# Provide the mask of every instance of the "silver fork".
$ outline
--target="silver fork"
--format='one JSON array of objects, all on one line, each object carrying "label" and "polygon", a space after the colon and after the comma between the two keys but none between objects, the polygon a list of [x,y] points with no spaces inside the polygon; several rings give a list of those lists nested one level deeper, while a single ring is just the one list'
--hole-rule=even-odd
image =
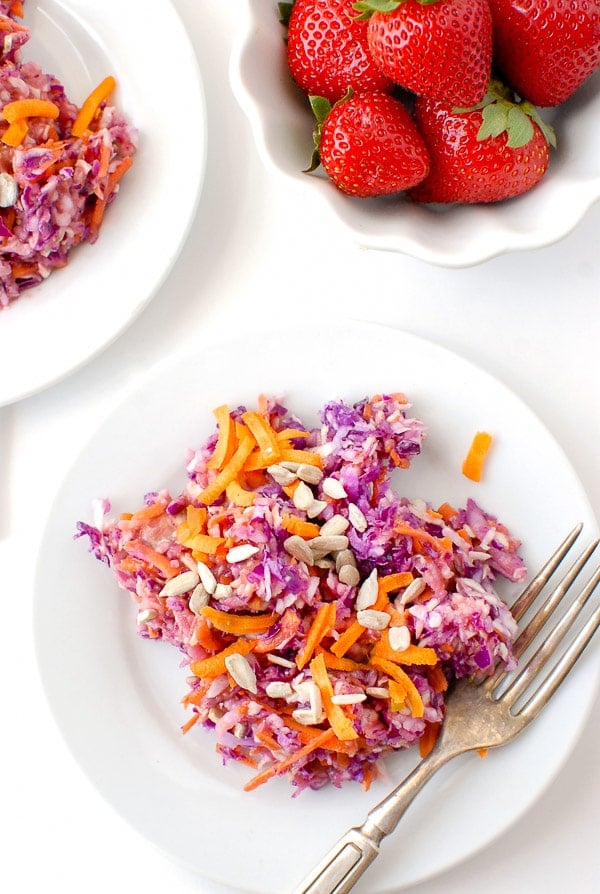
[{"label": "silver fork", "polygon": [[[587,564],[600,539],[598,538],[583,550],[518,636],[514,645],[515,656],[519,658],[530,648],[534,649],[513,674],[500,670],[482,681],[463,679],[454,685],[447,701],[445,721],[436,745],[408,776],[369,812],[362,826],[349,829],[292,894],[347,894],[378,855],[382,840],[393,832],[415,797],[436,772],[452,758],[464,752],[503,745],[519,734],[539,713],[575,664],[600,624],[600,605],[597,606],[546,675],[531,693],[527,693],[554,654],[600,581],[600,565],[548,633],[538,635]],[[582,529],[581,523],[565,539],[517,599],[511,609],[516,621],[522,618],[548,583],[559,565],[571,550]]]}]

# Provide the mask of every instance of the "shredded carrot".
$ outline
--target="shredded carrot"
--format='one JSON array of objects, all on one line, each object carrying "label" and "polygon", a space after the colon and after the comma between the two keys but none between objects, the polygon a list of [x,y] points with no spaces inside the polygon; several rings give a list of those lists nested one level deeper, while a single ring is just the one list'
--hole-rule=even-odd
[{"label": "shredded carrot", "polygon": [[216,609],[210,606],[205,606],[200,610],[203,617],[220,631],[238,636],[246,634],[264,633],[273,625],[278,618],[276,614],[261,615],[243,614],[236,614]]},{"label": "shredded carrot", "polygon": [[413,574],[410,572],[399,572],[386,575],[379,578],[378,585],[380,589],[387,593],[395,591],[399,589],[407,587],[411,583],[414,578]]},{"label": "shredded carrot", "polygon": [[419,740],[419,751],[422,758],[426,757],[430,753],[438,738],[441,728],[441,722],[427,722],[424,731]]},{"label": "shredded carrot", "polygon": [[277,440],[277,435],[266,418],[259,413],[252,411],[248,411],[242,414],[242,419],[252,434],[259,448],[265,456],[271,456],[271,463],[275,463],[279,457],[280,453],[280,447]]},{"label": "shredded carrot", "polygon": [[2,110],[2,116],[11,124],[19,120],[31,117],[44,117],[54,119],[58,118],[59,110],[55,103],[49,101],[37,99],[23,99],[16,100],[5,105]]},{"label": "shredded carrot", "polygon": [[229,409],[226,405],[221,405],[213,411],[217,420],[218,430],[218,438],[212,455],[206,464],[209,469],[220,470],[229,460],[233,454],[235,448],[236,438],[236,430]]},{"label": "shredded carrot", "polygon": [[274,737],[268,730],[256,728],[253,731],[254,738],[256,739],[268,748],[272,752],[281,750],[282,747]]},{"label": "shredded carrot", "polygon": [[[361,742],[360,737],[342,742],[335,736],[332,741],[320,746],[325,750],[335,752],[340,756],[352,756],[356,754],[362,743],[363,747],[365,741]],[[286,718],[286,726],[297,731],[299,740],[304,744],[313,740],[321,734],[322,730],[309,727],[296,723],[290,718]]]},{"label": "shredded carrot", "polygon": [[254,439],[250,433],[245,431],[233,455],[220,471],[212,482],[207,485],[198,498],[199,501],[207,505],[211,505],[225,490],[228,484],[236,479],[238,475],[242,470],[247,459],[254,448],[255,444]]},{"label": "shredded carrot", "polygon": [[277,624],[277,629],[270,635],[257,640],[254,651],[258,653],[265,653],[279,648],[283,645],[295,635],[299,629],[301,621],[297,612],[292,608],[287,608]]},{"label": "shredded carrot", "polygon": [[181,729],[182,733],[186,733],[197,723],[201,716],[197,713],[195,713],[182,725]]},{"label": "shredded carrot", "polygon": [[247,655],[253,650],[253,641],[238,639],[218,653],[207,658],[192,662],[189,667],[192,673],[200,678],[215,677],[227,672],[225,658],[232,654],[236,654]]},{"label": "shredded carrot", "polygon": [[407,665],[420,665],[433,666],[437,664],[438,660],[436,652],[433,648],[416,646],[412,644],[402,651],[398,651],[391,648],[389,644],[389,639],[388,630],[385,630],[380,639],[375,645],[371,653],[372,657],[377,657],[384,658],[398,664]]},{"label": "shredded carrot", "polygon": [[392,712],[399,712],[405,705],[407,697],[407,688],[397,680],[391,679],[389,683],[390,705]]},{"label": "shredded carrot", "polygon": [[107,100],[115,88],[116,84],[115,80],[112,76],[108,76],[94,88],[82,105],[73,124],[71,132],[74,137],[81,137],[89,127],[100,106],[103,101]]},{"label": "shredded carrot", "polygon": [[440,665],[437,664],[427,670],[427,676],[430,684],[436,693],[445,692],[448,688],[448,681]]},{"label": "shredded carrot", "polygon": [[162,573],[165,578],[170,579],[180,573],[180,568],[178,564],[174,566],[166,556],[158,552],[143,542],[138,540],[132,540],[123,545],[124,550],[130,555],[137,559],[139,559],[156,568]]},{"label": "shredded carrot", "polygon": [[447,522],[451,521],[458,513],[458,510],[453,507],[453,506],[446,501],[439,506],[437,511],[442,518]]},{"label": "shredded carrot", "polygon": [[90,221],[90,229],[94,234],[98,232],[108,203],[118,183],[126,171],[130,168],[133,163],[132,157],[128,156],[123,158],[113,172],[109,174],[106,188],[103,197],[98,199],[94,207]]},{"label": "shredded carrot", "polygon": [[395,533],[405,536],[410,536],[417,545],[421,542],[425,542],[430,544],[439,552],[448,552],[452,547],[451,541],[446,537],[439,538],[423,530],[417,530],[405,524],[399,524],[394,527]]},{"label": "shredded carrot", "polygon": [[11,270],[11,274],[14,279],[25,278],[30,277],[39,271],[36,264],[21,263],[23,264],[14,264]]},{"label": "shredded carrot", "polygon": [[197,534],[184,541],[180,541],[184,545],[191,549],[195,557],[195,553],[201,553],[209,555],[214,555],[218,553],[220,548],[225,544],[225,538],[212,536],[205,534]]},{"label": "shredded carrot", "polygon": [[406,688],[406,694],[411,710],[413,717],[422,717],[424,712],[424,707],[422,699],[418,690],[413,682],[405,671],[394,663],[386,659],[377,657],[373,657],[371,663],[376,667],[387,673],[391,679],[399,683]]},{"label": "shredded carrot", "polygon": [[266,452],[257,447],[251,453],[244,465],[244,472],[251,472],[262,471],[266,469],[275,462],[277,461],[271,452]]},{"label": "shredded carrot", "polygon": [[327,729],[307,743],[295,752],[282,760],[261,771],[248,782],[244,787],[244,791],[251,791],[275,776],[284,773],[294,765],[317,749],[324,746],[334,740],[335,734],[332,729]]},{"label": "shredded carrot", "polygon": [[217,653],[221,651],[225,646],[224,640],[218,631],[210,627],[207,621],[200,616],[196,619],[195,630],[195,638],[198,644],[210,652]]},{"label": "shredded carrot", "polygon": [[300,536],[306,539],[311,539],[319,535],[320,531],[320,526],[316,523],[305,521],[295,515],[284,513],[281,519],[281,527],[285,530],[292,534]]},{"label": "shredded carrot", "polygon": [[133,513],[130,517],[130,521],[137,523],[142,523],[162,515],[165,511],[165,504],[158,502],[145,506],[141,509]]},{"label": "shredded carrot", "polygon": [[373,781],[377,778],[378,774],[376,766],[373,762],[365,766],[364,771],[363,778],[361,784],[365,791],[369,791],[371,785]]},{"label": "shredded carrot", "polygon": [[284,461],[297,462],[303,464],[313,465],[319,468],[323,468],[323,462],[322,458],[319,454],[306,450],[302,450],[290,448],[281,450],[280,461]]},{"label": "shredded carrot", "polygon": [[339,657],[317,645],[316,650],[317,654],[322,654],[327,668],[334,670],[349,671],[367,670],[371,667],[367,664],[358,662],[348,658],[343,657]]},{"label": "shredded carrot", "polygon": [[254,504],[256,496],[255,492],[245,489],[239,481],[232,481],[226,486],[225,491],[227,498],[236,505],[242,507],[248,507]]},{"label": "shredded carrot", "polygon": [[336,657],[341,658],[361,636],[365,632],[365,628],[355,620],[349,626],[340,636],[338,640],[331,646],[331,651]]},{"label": "shredded carrot", "polygon": [[299,651],[296,657],[296,665],[300,671],[311,659],[317,646],[328,632],[335,626],[336,614],[336,602],[330,603],[322,603],[318,610],[309,630],[306,634],[303,648]]},{"label": "shredded carrot", "polygon": [[484,758],[487,756],[488,752],[488,748],[484,747],[485,748],[478,749],[477,751],[480,758]]},{"label": "shredded carrot", "polygon": [[484,432],[476,432],[462,466],[462,472],[464,476],[476,482],[481,481],[486,460],[493,440],[491,434]]},{"label": "shredded carrot", "polygon": [[1,138],[2,142],[6,145],[13,147],[19,146],[27,136],[28,128],[26,120],[22,119],[18,119],[8,126]]},{"label": "shredded carrot", "polygon": [[311,433],[303,430],[287,428],[276,433],[276,438],[278,442],[290,441],[295,439],[304,438],[308,438]]},{"label": "shredded carrot", "polygon": [[350,720],[339,705],[334,704],[331,699],[333,695],[333,687],[327,671],[323,655],[319,654],[310,661],[310,669],[314,682],[320,690],[325,712],[330,724],[338,739],[346,741],[358,738],[358,734]]}]

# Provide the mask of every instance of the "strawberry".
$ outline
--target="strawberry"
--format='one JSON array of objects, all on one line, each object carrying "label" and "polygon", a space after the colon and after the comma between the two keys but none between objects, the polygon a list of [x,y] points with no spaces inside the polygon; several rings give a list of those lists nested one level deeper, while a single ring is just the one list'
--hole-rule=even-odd
[{"label": "strawberry", "polygon": [[349,88],[357,92],[373,91],[390,92],[394,84],[378,68],[370,55],[367,38],[368,22],[357,20],[353,7],[353,0],[295,0],[288,21],[287,54],[289,68],[294,79],[305,93],[325,97],[332,103],[343,97]]},{"label": "strawberry", "polygon": [[414,113],[416,123],[425,140],[431,160],[430,175],[408,194],[413,201],[441,203],[453,202],[464,203],[493,202],[518,195],[530,189],[543,177],[549,162],[549,143],[556,145],[552,129],[542,121],[534,106],[525,102],[517,104],[509,100],[510,92],[497,81],[492,81],[483,101],[472,109],[454,108],[450,104],[421,97],[416,99]]},{"label": "strawberry", "polygon": [[496,62],[504,77],[518,94],[538,106],[553,106],[566,100],[600,65],[600,2],[595,0],[531,0],[490,0],[493,23],[493,34]]},{"label": "strawberry", "polygon": [[366,0],[354,4],[354,9],[368,19],[368,41],[371,53],[380,69],[396,83],[417,94],[459,105],[469,106],[478,103],[484,97],[490,76],[492,52],[492,21],[488,0]]},{"label": "strawberry", "polygon": [[354,196],[367,197],[395,193],[406,190],[420,182],[428,174],[429,162],[426,147],[409,112],[403,104],[386,93],[350,94],[332,107],[326,100],[311,96],[311,103],[317,119],[316,139],[321,164],[333,182],[343,191]]}]

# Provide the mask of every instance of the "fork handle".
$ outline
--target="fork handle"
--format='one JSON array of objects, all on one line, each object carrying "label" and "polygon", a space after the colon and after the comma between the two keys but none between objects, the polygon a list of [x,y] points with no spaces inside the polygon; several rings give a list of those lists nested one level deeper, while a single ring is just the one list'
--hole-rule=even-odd
[{"label": "fork handle", "polygon": [[363,826],[350,828],[317,865],[294,890],[292,894],[348,894],[365,871],[378,855],[381,841],[392,832],[416,796],[432,776],[455,754],[435,748],[405,779],[369,812]]}]

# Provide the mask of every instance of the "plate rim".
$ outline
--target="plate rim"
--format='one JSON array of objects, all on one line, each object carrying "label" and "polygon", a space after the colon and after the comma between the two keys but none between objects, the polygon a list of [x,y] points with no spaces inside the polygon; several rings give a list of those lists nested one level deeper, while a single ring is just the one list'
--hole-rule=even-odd
[{"label": "plate rim", "polygon": [[[95,787],[114,808],[114,804],[95,779],[91,778],[85,764],[74,751],[56,715],[54,702],[44,677],[39,638],[39,612],[38,585],[44,548],[55,511],[60,503],[69,480],[76,470],[99,431],[105,428],[133,396],[148,388],[166,370],[197,363],[203,349],[202,344],[157,364],[139,381],[124,389],[115,405],[100,423],[93,434],[79,450],[75,460],[67,472],[55,497],[47,526],[41,539],[35,566],[34,607],[34,635],[39,675],[55,721],[69,750]],[[447,348],[429,340],[400,329],[349,319],[342,328],[346,331],[383,333],[383,337],[410,340],[413,344],[430,345],[443,356],[452,356],[468,367],[479,371],[484,377],[493,381],[512,399],[516,400],[526,412],[545,433],[553,447],[563,456],[570,475],[579,486],[579,497],[585,501],[589,516],[597,524],[594,514],[578,476],[559,443],[522,399],[491,374]],[[387,894],[442,874],[482,850],[518,820],[539,798],[567,760],[583,730],[600,684],[600,673],[596,673],[594,690],[578,720],[572,727],[569,745],[552,773],[526,803],[513,810],[511,817],[493,835],[465,853],[415,878],[409,878],[398,886],[379,888],[377,894]],[[197,872],[200,868],[192,862],[188,863],[181,854],[175,854],[144,831],[144,835],[173,858]],[[232,885],[231,877],[206,876],[222,884]],[[209,339],[209,343],[215,350],[232,342]],[[139,832],[139,826],[128,816],[117,810]],[[239,887],[240,891],[255,891],[260,889]],[[252,337],[261,337],[257,331]],[[339,323],[331,321],[338,329]]]}]

